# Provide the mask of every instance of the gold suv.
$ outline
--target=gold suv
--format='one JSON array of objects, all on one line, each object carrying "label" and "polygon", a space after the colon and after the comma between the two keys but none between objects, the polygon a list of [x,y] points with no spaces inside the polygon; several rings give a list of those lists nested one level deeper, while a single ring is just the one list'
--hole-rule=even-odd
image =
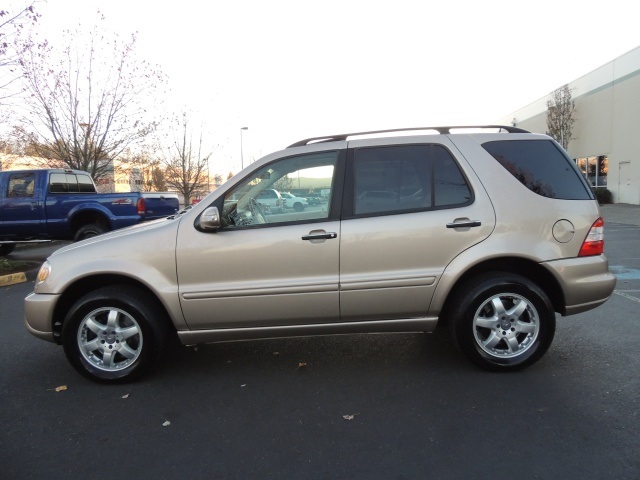
[{"label": "gold suv", "polygon": [[[616,284],[603,251],[603,221],[589,184],[561,147],[551,138],[512,127],[450,127],[396,130],[330,136],[303,140],[250,165],[196,205],[169,218],[106,234],[56,250],[40,269],[34,292],[25,299],[26,326],[37,337],[62,344],[68,360],[82,374],[99,382],[122,382],[145,374],[161,354],[168,335],[176,335],[185,345],[238,339],[365,332],[430,332],[445,323],[461,351],[479,366],[503,372],[527,367],[542,357],[554,338],[556,314],[571,315],[594,308],[607,301]],[[258,199],[266,189],[295,192],[301,196],[321,192],[328,200],[301,210],[264,211]]]}]

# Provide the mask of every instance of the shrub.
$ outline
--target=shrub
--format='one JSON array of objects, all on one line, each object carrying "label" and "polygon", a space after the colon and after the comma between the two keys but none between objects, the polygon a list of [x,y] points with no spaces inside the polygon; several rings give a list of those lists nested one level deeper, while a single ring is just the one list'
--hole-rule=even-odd
[{"label": "shrub", "polygon": [[612,195],[610,191],[608,189],[604,188],[593,188],[595,196],[599,203],[600,204],[608,204],[612,203]]}]

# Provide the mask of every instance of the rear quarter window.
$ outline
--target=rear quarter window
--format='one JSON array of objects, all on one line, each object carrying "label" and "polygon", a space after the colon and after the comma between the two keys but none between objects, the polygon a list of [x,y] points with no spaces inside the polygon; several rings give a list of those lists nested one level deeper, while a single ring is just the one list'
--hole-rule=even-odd
[{"label": "rear quarter window", "polygon": [[590,200],[594,198],[591,190],[573,162],[552,141],[540,140],[507,140],[487,142],[482,145],[502,166],[527,188],[533,192],[545,197],[572,200]]},{"label": "rear quarter window", "polygon": [[91,178],[87,175],[77,175],[78,185],[79,192],[84,193],[95,193],[95,187]]}]

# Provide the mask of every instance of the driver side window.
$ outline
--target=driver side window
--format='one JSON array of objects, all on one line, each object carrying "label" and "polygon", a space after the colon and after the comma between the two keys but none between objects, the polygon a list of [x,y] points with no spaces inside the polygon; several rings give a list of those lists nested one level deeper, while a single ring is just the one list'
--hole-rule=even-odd
[{"label": "driver side window", "polygon": [[223,228],[237,228],[293,222],[322,220],[328,218],[334,173],[339,151],[331,151],[284,158],[257,170],[225,195],[221,217]]}]

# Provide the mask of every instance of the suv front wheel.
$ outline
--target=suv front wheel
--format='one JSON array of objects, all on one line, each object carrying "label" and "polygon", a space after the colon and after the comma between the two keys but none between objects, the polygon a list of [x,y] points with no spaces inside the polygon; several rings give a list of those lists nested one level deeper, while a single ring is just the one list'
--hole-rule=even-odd
[{"label": "suv front wheel", "polygon": [[453,340],[461,351],[472,361],[485,369],[502,371],[522,369],[531,365],[541,358],[550,346],[555,333],[555,312],[548,297],[540,287],[528,279],[518,275],[503,272],[482,275],[474,278],[462,285],[452,300],[448,316]]},{"label": "suv front wheel", "polygon": [[62,332],[62,341],[65,353],[71,364],[79,373],[92,380],[104,383],[120,383],[136,379],[148,371],[156,361],[162,352],[167,334],[165,315],[147,293],[135,287],[123,287],[113,286],[99,289],[84,296],[71,308],[64,322]]}]

